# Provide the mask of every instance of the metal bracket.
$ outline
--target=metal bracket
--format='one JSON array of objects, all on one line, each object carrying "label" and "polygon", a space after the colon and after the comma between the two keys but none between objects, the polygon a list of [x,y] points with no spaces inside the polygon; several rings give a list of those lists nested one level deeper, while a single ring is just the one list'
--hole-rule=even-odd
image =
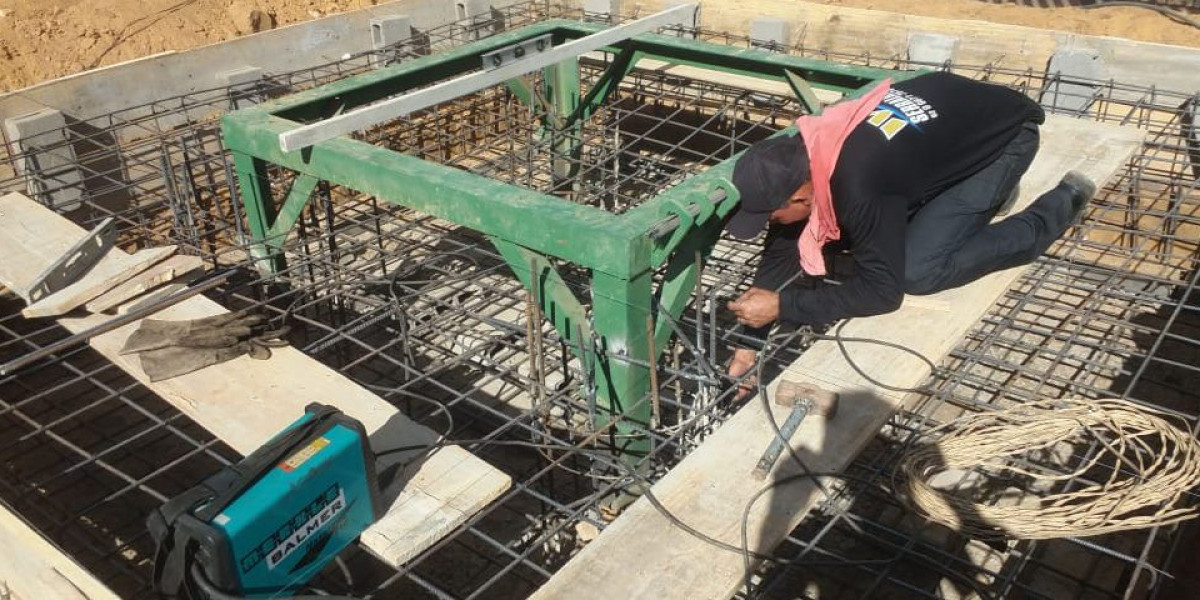
[{"label": "metal bracket", "polygon": [[114,244],[116,235],[114,218],[105,219],[37,277],[31,284],[28,290],[26,299],[29,303],[33,303],[58,291],[73,283],[94,266]]},{"label": "metal bracket", "polygon": [[487,53],[482,56],[482,66],[485,71],[490,71],[543,52],[552,47],[552,34],[546,34],[541,36],[523,41],[495,51]]}]

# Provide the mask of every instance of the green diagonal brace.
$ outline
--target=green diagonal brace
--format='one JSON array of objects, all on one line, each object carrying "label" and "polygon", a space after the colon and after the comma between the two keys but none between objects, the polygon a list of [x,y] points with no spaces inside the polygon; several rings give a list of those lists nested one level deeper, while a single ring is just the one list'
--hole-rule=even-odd
[{"label": "green diagonal brace", "polygon": [[589,332],[585,309],[554,267],[545,256],[516,244],[491,236],[491,241],[524,286],[532,293],[536,290],[538,303],[544,316],[552,323],[559,335],[576,353],[582,365],[586,363],[580,351],[578,336],[581,331],[585,337]]},{"label": "green diagonal brace", "polygon": [[566,119],[564,127],[573,125],[578,122],[585,121],[593,114],[598,107],[603,105],[617,88],[626,75],[632,70],[640,56],[639,52],[630,47],[622,50],[616,55],[613,61],[591,88],[576,108]]},{"label": "green diagonal brace", "polygon": [[271,223],[267,232],[265,243],[278,249],[282,247],[288,233],[299,219],[312,194],[319,180],[318,178],[301,172],[296,177],[285,201]]},{"label": "green diagonal brace", "polygon": [[552,108],[548,101],[533,87],[528,76],[522,76],[505,81],[505,85],[521,103],[533,109],[536,114],[541,114],[540,119],[544,131],[558,128]]},{"label": "green diagonal brace", "polygon": [[783,71],[790,87],[812,116],[821,114],[823,107],[821,101],[817,98],[811,85],[804,79],[790,69],[784,69]]},{"label": "green diagonal brace", "polygon": [[532,89],[527,78],[523,77],[516,77],[505,81],[505,85],[521,103],[527,106],[534,107],[535,103],[534,91]]},{"label": "green diagonal brace", "polygon": [[[692,233],[678,248],[668,263],[663,282],[659,290],[658,307],[660,311],[664,310],[678,322],[694,290],[699,272],[696,262],[696,253],[699,252],[702,263],[707,259],[718,240],[723,227],[723,221],[710,221]],[[654,346],[657,354],[661,355],[674,331],[667,320],[659,316],[655,321]],[[656,355],[652,360],[658,360]]]}]

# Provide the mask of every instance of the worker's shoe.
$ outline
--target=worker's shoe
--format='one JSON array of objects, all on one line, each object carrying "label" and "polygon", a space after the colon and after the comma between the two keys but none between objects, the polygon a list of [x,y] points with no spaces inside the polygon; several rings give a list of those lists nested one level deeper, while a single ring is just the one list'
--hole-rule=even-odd
[{"label": "worker's shoe", "polygon": [[1060,186],[1064,187],[1069,191],[1072,210],[1072,215],[1076,217],[1081,213],[1088,203],[1095,195],[1097,190],[1097,186],[1089,177],[1078,171],[1072,170],[1067,173],[1060,182]]}]

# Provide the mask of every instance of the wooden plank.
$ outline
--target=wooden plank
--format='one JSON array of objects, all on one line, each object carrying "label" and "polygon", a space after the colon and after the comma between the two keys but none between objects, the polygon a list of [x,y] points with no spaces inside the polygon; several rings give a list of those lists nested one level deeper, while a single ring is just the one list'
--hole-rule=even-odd
[{"label": "wooden plank", "polygon": [[125,281],[167,258],[175,252],[176,246],[144,249],[132,255],[113,249],[93,268],[78,281],[55,293],[31,304],[22,310],[22,315],[28,318],[56,316],[68,313]]},{"label": "wooden plank", "polygon": [[21,600],[119,600],[118,596],[4,506],[0,505],[0,563],[0,597]]},{"label": "wooden plank", "polygon": [[201,257],[189,255],[177,255],[169,258],[151,267],[86,303],[85,307],[88,312],[97,313],[105,311],[129,300],[160,284],[168,282],[191,271],[202,269],[203,263]]},{"label": "wooden plank", "polygon": [[[120,349],[139,321],[89,340],[91,347],[242,454],[248,454],[299,417],[310,402],[332,404],[363,423],[376,450],[433,442],[438,434],[400,414],[392,405],[335,371],[291,347],[273,349],[271,359],[265,362],[244,357],[175,378],[152,384],[144,374],[136,355],[121,356]],[[391,566],[396,566],[439,540],[510,488],[512,478],[461,448],[452,446],[439,449],[423,460],[408,465],[383,495],[390,510],[363,535],[366,547]],[[83,230],[64,218],[22,196],[22,200],[41,210],[22,210],[22,218],[48,242],[43,248],[53,248],[81,235]],[[200,295],[158,312],[154,318],[170,320],[194,319],[224,313],[227,309]],[[79,332],[109,320],[104,314],[62,318],[58,322],[71,332]],[[381,469],[407,458],[397,454],[380,460]],[[11,225],[6,212],[0,218],[0,231]],[[43,253],[44,265],[58,255],[50,251]],[[9,269],[18,280],[28,274]],[[103,261],[116,260],[117,249]],[[27,265],[34,270],[41,266],[30,260]],[[9,249],[0,245],[0,256]]]},{"label": "wooden plank", "polygon": [[118,306],[116,311],[118,315],[123,315],[150,305],[184,289],[199,277],[200,272],[194,271],[190,274],[185,274],[183,278],[169,284],[159,287]]},{"label": "wooden plank", "polygon": [[22,297],[26,297],[33,281],[40,273],[36,268],[46,265],[45,257],[49,255],[60,256],[72,248],[73,242],[63,239],[45,239],[24,216],[34,210],[22,194],[10,193],[0,197],[0,219],[6,225],[0,228],[0,248],[5,248],[5,254],[0,262],[0,284]]},{"label": "wooden plank", "polygon": [[[717,548],[677,528],[644,499],[637,501],[533,596],[539,598],[609,599],[613,598],[698,599],[731,597],[742,585],[742,554]],[[676,517],[700,531],[739,547],[742,509],[763,486],[752,478],[752,470],[773,436],[760,402],[755,398],[652,488],[656,496]],[[832,341],[814,343],[782,376],[838,391],[842,397],[838,416],[830,422],[807,418],[793,439],[794,446],[813,471],[839,471],[853,459],[900,405],[903,394],[877,388],[851,370]],[[914,349],[936,361],[942,359],[1022,272],[1023,267],[993,274],[946,294],[954,296],[943,311],[908,305],[888,315],[852,320],[843,333],[895,342]],[[1043,148],[1021,184],[1022,194],[1018,209],[1055,184],[1068,169],[1079,169],[1097,181],[1107,181],[1139,146],[1144,134],[1137,130],[1052,116],[1043,128]],[[751,549],[769,553],[823,496],[808,479],[769,491],[751,510],[748,523]],[[869,366],[871,375],[894,386],[917,386],[930,372],[923,362],[899,351],[873,346],[850,344],[855,361]],[[799,472],[792,461],[780,460],[770,477],[774,481]],[[786,419],[786,410],[772,407],[779,423]],[[779,379],[768,385],[773,392]]]}]

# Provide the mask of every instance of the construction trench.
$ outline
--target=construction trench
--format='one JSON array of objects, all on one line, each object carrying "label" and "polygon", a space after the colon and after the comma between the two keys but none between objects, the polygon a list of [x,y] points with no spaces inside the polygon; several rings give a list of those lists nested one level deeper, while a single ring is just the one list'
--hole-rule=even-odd
[{"label": "construction trench", "polygon": [[[234,273],[206,295],[231,310],[251,309],[290,325],[289,344],[388,401],[415,421],[467,444],[470,453],[511,476],[513,484],[493,502],[398,568],[387,565],[362,547],[351,547],[311,585],[328,593],[379,598],[526,598],[543,585],[630,500],[627,463],[654,482],[695,449],[739,407],[722,372],[742,333],[723,305],[750,285],[760,250],[756,243],[728,240],[657,267],[645,285],[675,280],[678,269],[698,274],[660,327],[636,321],[628,353],[603,352],[588,319],[562,331],[490,236],[344,186],[317,180],[300,211],[287,199],[303,178],[283,166],[264,167],[253,184],[293,227],[271,228],[245,212],[244,187],[218,116],[392,65],[443,53],[555,17],[597,26],[621,19],[532,1],[423,31],[422,36],[316,67],[158,101],[67,124],[60,141],[3,157],[13,166],[58,153],[80,174],[65,178],[24,166],[0,182],[0,195],[18,191],[50,204],[65,196],[81,206],[65,214],[85,229],[113,216],[123,250],[177,243],[181,253],[202,257],[208,271]],[[1040,100],[1049,112],[1142,129],[1147,139],[1092,201],[1084,220],[1031,266],[941,362],[925,392],[913,394],[845,471],[851,476],[774,551],[789,563],[761,566],[754,575],[755,598],[1157,598],[1194,561],[1176,549],[1196,533],[1194,523],[1091,537],[991,544],[925,524],[889,491],[898,458],[927,431],[962,414],[1046,397],[1123,398],[1175,415],[1200,436],[1200,136],[1194,124],[1200,95],[1138,85],[955,62],[952,72],[1009,86]],[[241,456],[88,345],[74,345],[0,379],[0,498],[7,507],[122,598],[152,597],[149,580],[155,550],[144,520],[156,508]],[[555,101],[533,101],[503,83],[355,133],[358,141],[623,216],[790,124],[807,106],[785,87],[754,86],[734,77],[637,65],[567,140],[543,125],[563,116]],[[23,318],[21,300],[7,291],[0,295],[0,362],[17,359],[71,335],[52,320]],[[660,354],[648,391],[614,413],[593,362],[606,360],[649,371],[645,357]],[[762,50],[864,69],[942,68],[897,57],[839,54],[833,49],[776,45]],[[588,305],[593,283],[588,268],[549,258],[561,286]],[[672,27],[667,35],[735,48],[764,47],[743,36],[696,27]],[[618,54],[597,51],[580,58],[576,72],[584,95],[598,85]],[[768,378],[804,353],[802,336],[791,332],[763,357]],[[1043,467],[1068,471],[1097,449],[1067,446],[1048,453]],[[996,503],[1038,493],[1043,482],[1014,479],[989,494]],[[534,91],[556,85],[540,74],[527,82]],[[495,444],[488,441],[534,441],[538,448]]]}]

